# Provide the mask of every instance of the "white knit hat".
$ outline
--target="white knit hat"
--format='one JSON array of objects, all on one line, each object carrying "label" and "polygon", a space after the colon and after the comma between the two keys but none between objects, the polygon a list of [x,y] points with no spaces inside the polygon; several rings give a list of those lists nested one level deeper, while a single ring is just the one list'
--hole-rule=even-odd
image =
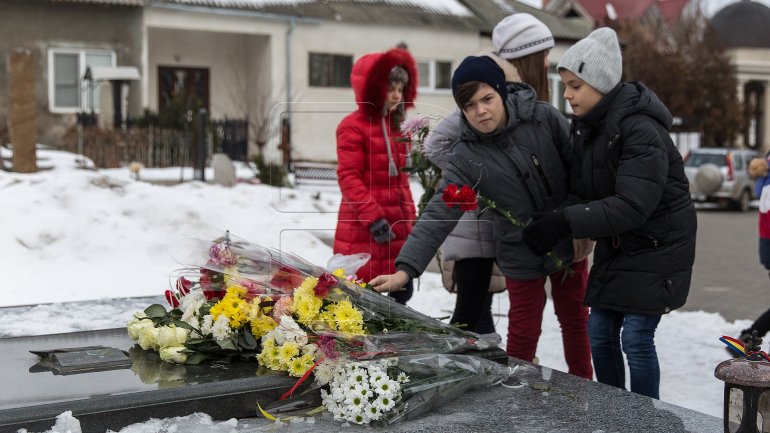
[{"label": "white knit hat", "polygon": [[494,27],[492,35],[493,51],[503,59],[515,59],[554,47],[554,38],[548,27],[532,15],[525,13],[516,13],[503,19]]},{"label": "white knit hat", "polygon": [[577,42],[564,53],[557,66],[557,70],[566,69],[570,71],[602,94],[608,93],[620,82],[622,74],[622,57],[616,33],[610,28],[604,27],[595,30],[585,38]]}]

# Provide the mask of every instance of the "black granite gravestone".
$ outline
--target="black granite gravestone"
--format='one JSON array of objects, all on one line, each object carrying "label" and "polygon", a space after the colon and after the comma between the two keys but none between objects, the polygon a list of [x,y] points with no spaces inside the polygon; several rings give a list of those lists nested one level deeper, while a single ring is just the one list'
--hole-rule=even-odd
[{"label": "black granite gravestone", "polygon": [[[0,356],[3,360],[0,370],[0,433],[25,428],[31,431],[43,431],[51,428],[59,414],[70,410],[80,422],[84,433],[102,433],[109,429],[116,431],[127,425],[149,419],[188,415],[197,412],[207,413],[214,419],[246,418],[257,415],[257,401],[264,405],[274,401],[298,380],[263,368],[255,362],[237,362],[227,365],[180,365],[163,362],[156,353],[144,351],[133,346],[124,328],[107,330],[0,339]],[[473,353],[507,364],[507,357],[501,349]],[[74,367],[66,371],[51,366],[57,362],[78,364],[90,358],[90,366],[85,369]],[[130,365],[121,364],[123,352],[130,360]],[[68,353],[65,357],[51,358],[53,350],[55,354]],[[73,351],[55,352],[55,349],[77,349]],[[104,354],[102,365],[95,359]]]}]

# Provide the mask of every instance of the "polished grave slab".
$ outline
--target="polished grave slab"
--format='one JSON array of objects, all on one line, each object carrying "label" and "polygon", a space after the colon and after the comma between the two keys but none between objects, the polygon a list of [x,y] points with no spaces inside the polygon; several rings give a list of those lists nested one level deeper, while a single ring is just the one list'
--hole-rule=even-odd
[{"label": "polished grave slab", "polygon": [[[257,414],[256,402],[260,402],[263,406],[274,401],[295,383],[296,379],[261,368],[256,362],[235,362],[229,365],[177,365],[162,362],[157,354],[134,348],[124,328],[26,337],[0,338],[0,390],[0,432],[14,432],[21,427],[33,431],[43,431],[51,428],[59,414],[71,410],[80,421],[83,432],[104,432],[108,429],[117,430],[127,425],[153,418],[163,418],[188,415],[197,412],[208,413],[213,419],[248,418]],[[72,374],[57,374],[39,364],[40,357],[30,352],[66,348],[88,348],[93,346],[107,346],[126,352],[131,362],[130,368],[121,368],[111,364],[106,371],[89,371]],[[475,353],[505,364],[508,358],[501,349]]]}]

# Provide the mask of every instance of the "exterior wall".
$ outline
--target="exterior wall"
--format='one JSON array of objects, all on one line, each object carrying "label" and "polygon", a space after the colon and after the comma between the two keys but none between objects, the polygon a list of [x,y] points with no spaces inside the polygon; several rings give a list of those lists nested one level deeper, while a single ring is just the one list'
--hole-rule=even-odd
[{"label": "exterior wall", "polygon": [[[7,55],[12,49],[20,47],[32,50],[37,61],[36,86],[36,98],[38,102],[38,142],[55,145],[68,128],[76,123],[75,114],[50,113],[48,95],[48,49],[53,48],[106,49],[115,51],[118,66],[138,66],[141,58],[141,9],[132,7],[101,6],[93,4],[73,4],[62,2],[36,2],[20,0],[5,0],[0,15],[0,27],[6,30],[0,40],[0,121],[4,126],[8,111],[7,92]],[[130,112],[137,113],[141,107],[138,83],[132,83],[128,100]]]},{"label": "exterior wall", "polygon": [[143,61],[143,76],[148,78],[143,82],[142,97],[143,105],[153,110],[158,110],[158,66],[198,67],[209,68],[211,117],[217,119],[226,117],[249,118],[251,127],[249,133],[250,138],[249,155],[257,152],[256,137],[260,124],[266,120],[275,124],[267,128],[269,133],[267,150],[277,151],[280,134],[277,116],[271,116],[275,104],[285,100],[285,79],[286,63],[284,47],[285,34],[289,27],[289,19],[275,19],[258,14],[233,12],[215,13],[193,8],[180,8],[146,7],[144,11],[145,35],[147,49]]},{"label": "exterior wall", "polygon": [[[292,136],[293,156],[294,160],[336,161],[336,127],[345,116],[356,109],[352,88],[309,87],[309,52],[348,55],[352,55],[354,62],[366,53],[384,51],[404,42],[417,61],[433,59],[451,61],[454,68],[466,55],[477,53],[483,46],[476,32],[445,31],[433,29],[403,28],[328,22],[319,25],[298,26],[292,38],[292,54],[291,65],[293,108],[292,118]],[[407,114],[442,116],[454,109],[455,105],[449,91],[418,92],[416,107]]]}]

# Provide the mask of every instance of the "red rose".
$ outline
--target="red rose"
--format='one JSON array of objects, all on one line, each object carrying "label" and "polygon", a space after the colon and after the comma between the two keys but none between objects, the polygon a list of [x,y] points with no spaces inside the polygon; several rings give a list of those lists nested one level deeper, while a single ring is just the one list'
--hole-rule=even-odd
[{"label": "red rose", "polygon": [[449,208],[450,207],[459,206],[464,211],[476,210],[478,206],[476,193],[470,186],[465,185],[460,188],[454,184],[449,184],[447,186],[442,194],[442,198]]},{"label": "red rose", "polygon": [[474,210],[478,207],[476,194],[474,190],[465,184],[459,191],[457,195],[457,203],[462,210],[467,211]]},{"label": "red rose", "polygon": [[173,308],[177,308],[181,305],[175,294],[170,290],[166,290],[164,294],[167,301]]},{"label": "red rose", "polygon": [[458,189],[457,185],[453,184],[446,185],[447,186],[442,194],[442,199],[448,207],[452,208],[455,204]]},{"label": "red rose", "polygon": [[315,295],[322,298],[327,296],[331,290],[333,288],[337,285],[337,281],[335,277],[331,274],[325,271],[319,278],[314,290]]},{"label": "red rose", "polygon": [[178,292],[183,296],[188,295],[192,286],[192,282],[188,280],[183,276],[179,278],[178,278],[176,282],[176,287]]}]

